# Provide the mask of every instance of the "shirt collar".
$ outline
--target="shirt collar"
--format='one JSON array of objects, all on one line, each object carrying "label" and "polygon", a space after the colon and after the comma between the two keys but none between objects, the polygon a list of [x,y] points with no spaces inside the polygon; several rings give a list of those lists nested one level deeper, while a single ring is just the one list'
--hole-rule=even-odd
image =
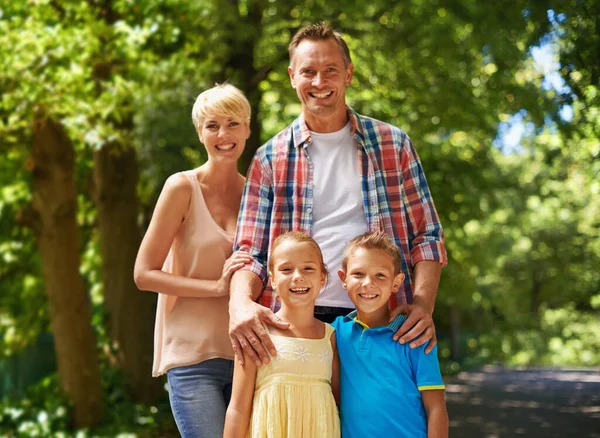
[{"label": "shirt collar", "polygon": [[[292,126],[293,146],[296,147],[305,147],[313,141],[310,135],[310,131],[305,121],[304,112],[293,122]],[[364,140],[364,129],[357,113],[350,107],[346,106],[347,111],[350,123],[350,131],[352,136],[361,140]]]},{"label": "shirt collar", "polygon": [[[395,333],[406,320],[408,318],[404,315],[400,313],[387,327],[389,330]],[[354,321],[357,316],[357,311],[355,310],[350,313],[344,317],[344,321],[348,322],[349,321]],[[366,326],[357,320],[355,322],[364,327]]]}]

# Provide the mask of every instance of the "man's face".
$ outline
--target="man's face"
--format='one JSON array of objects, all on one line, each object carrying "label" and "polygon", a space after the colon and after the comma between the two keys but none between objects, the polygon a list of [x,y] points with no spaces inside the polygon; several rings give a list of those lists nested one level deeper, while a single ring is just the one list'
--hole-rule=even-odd
[{"label": "man's face", "polygon": [[342,49],[333,39],[325,40],[307,40],[300,41],[295,51],[288,70],[293,88],[296,90],[302,105],[304,113],[308,123],[311,118],[326,118],[346,113],[345,102],[345,89],[351,82],[353,70],[352,63],[345,67]]}]

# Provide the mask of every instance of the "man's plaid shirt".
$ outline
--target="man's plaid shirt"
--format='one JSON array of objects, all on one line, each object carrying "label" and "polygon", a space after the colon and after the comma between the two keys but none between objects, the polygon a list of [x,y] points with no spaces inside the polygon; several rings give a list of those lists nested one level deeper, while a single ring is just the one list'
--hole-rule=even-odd
[{"label": "man's plaid shirt", "polygon": [[[348,107],[352,135],[357,142],[365,217],[370,230],[384,230],[400,248],[403,258],[404,281],[391,305],[412,303],[412,274],[414,265],[421,260],[437,261],[445,266],[447,258],[443,242],[443,231],[417,153],[407,135],[397,127],[358,114]],[[313,182],[312,166],[309,155],[312,142],[309,130],[302,115],[290,125],[258,149],[249,168],[238,221],[234,248],[248,251],[254,258],[254,263],[243,268],[255,272],[266,284],[267,276],[267,259],[273,240],[282,233],[294,230],[312,234]],[[274,309],[273,291],[267,286],[260,299],[260,303]]]}]

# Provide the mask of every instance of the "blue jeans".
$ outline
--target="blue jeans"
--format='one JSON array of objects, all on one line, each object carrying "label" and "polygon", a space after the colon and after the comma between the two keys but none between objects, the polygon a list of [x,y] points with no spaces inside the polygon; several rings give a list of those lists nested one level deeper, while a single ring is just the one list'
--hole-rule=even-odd
[{"label": "blue jeans", "polygon": [[182,438],[223,438],[225,414],[231,395],[233,367],[233,361],[219,358],[215,358],[193,365],[174,368],[167,371],[170,404],[177,426]]}]

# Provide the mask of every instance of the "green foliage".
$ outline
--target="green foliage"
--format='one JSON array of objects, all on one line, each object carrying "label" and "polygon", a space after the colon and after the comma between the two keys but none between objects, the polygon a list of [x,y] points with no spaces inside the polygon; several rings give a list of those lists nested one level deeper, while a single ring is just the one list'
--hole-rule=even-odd
[{"label": "green foliage", "polygon": [[65,397],[60,392],[56,375],[46,378],[29,388],[26,396],[17,402],[11,403],[3,403],[0,407],[0,432],[6,436],[61,436],[54,435],[54,431],[68,431],[70,422],[68,414],[70,408]]},{"label": "green foliage", "polygon": [[178,436],[172,418],[166,393],[157,404],[151,406],[132,403],[122,389],[122,379],[118,373],[105,367],[103,374],[107,403],[111,407],[104,426],[94,430],[73,430],[69,413],[72,408],[68,403],[66,397],[60,392],[57,375],[49,376],[28,389],[26,396],[19,400],[0,403],[0,435],[10,437],[41,437],[64,438],[69,437],[84,438],[117,437],[155,437]]},{"label": "green foliage", "polygon": [[43,285],[40,279],[41,269],[39,256],[34,247],[33,236],[30,230],[16,226],[15,219],[29,200],[29,194],[24,180],[9,181],[6,173],[0,172],[0,180],[2,184],[0,191],[0,258],[0,323],[0,337],[2,341],[0,351],[0,359],[21,350],[36,340],[40,332],[45,331],[48,327],[48,311],[45,300]]},{"label": "green foliage", "polygon": [[482,361],[499,360],[508,365],[526,365],[583,366],[596,367],[600,365],[600,319],[597,314],[577,311],[574,305],[568,305],[560,309],[543,308],[540,324],[523,324],[521,328],[515,328],[514,324],[506,325],[500,324],[489,333],[469,341],[469,355]]},{"label": "green foliage", "polygon": [[[85,2],[3,1],[0,6],[0,311],[0,358],[20,352],[50,327],[41,268],[27,207],[31,199],[28,155],[33,119],[42,113],[64,123],[75,148],[82,268],[93,306],[93,325],[99,336],[102,362],[109,363],[112,353],[105,330],[92,169],[92,150],[114,143],[139,149],[141,227],[147,224],[160,189],[169,174],[203,164],[207,157],[189,118],[196,94],[224,79],[242,87],[255,105],[260,137],[247,147],[251,150],[289,124],[302,110],[289,83],[287,45],[295,30],[318,19],[328,21],[341,30],[349,44],[356,72],[347,99],[357,111],[397,125],[409,134],[421,157],[444,229],[450,262],[443,274],[434,317],[441,336],[440,353],[449,374],[463,367],[499,360],[509,364],[598,365],[600,267],[600,79],[598,5],[593,0],[488,2],[435,0],[391,3],[383,0],[364,2],[313,0],[298,2],[242,0],[236,2],[169,0]],[[55,377],[39,383],[25,399],[3,407],[1,432],[17,436],[70,436],[69,411],[59,393]],[[103,377],[112,414],[98,436],[113,436],[123,433],[160,434],[170,414],[168,407],[133,406],[121,388],[119,374],[105,366]],[[541,43],[554,46],[567,91],[550,90],[530,57],[532,47]],[[531,128],[519,151],[510,154],[493,146],[499,125],[520,110]],[[461,360],[450,361],[450,308],[460,315]],[[566,104],[574,110],[571,123],[559,115]]]}]

